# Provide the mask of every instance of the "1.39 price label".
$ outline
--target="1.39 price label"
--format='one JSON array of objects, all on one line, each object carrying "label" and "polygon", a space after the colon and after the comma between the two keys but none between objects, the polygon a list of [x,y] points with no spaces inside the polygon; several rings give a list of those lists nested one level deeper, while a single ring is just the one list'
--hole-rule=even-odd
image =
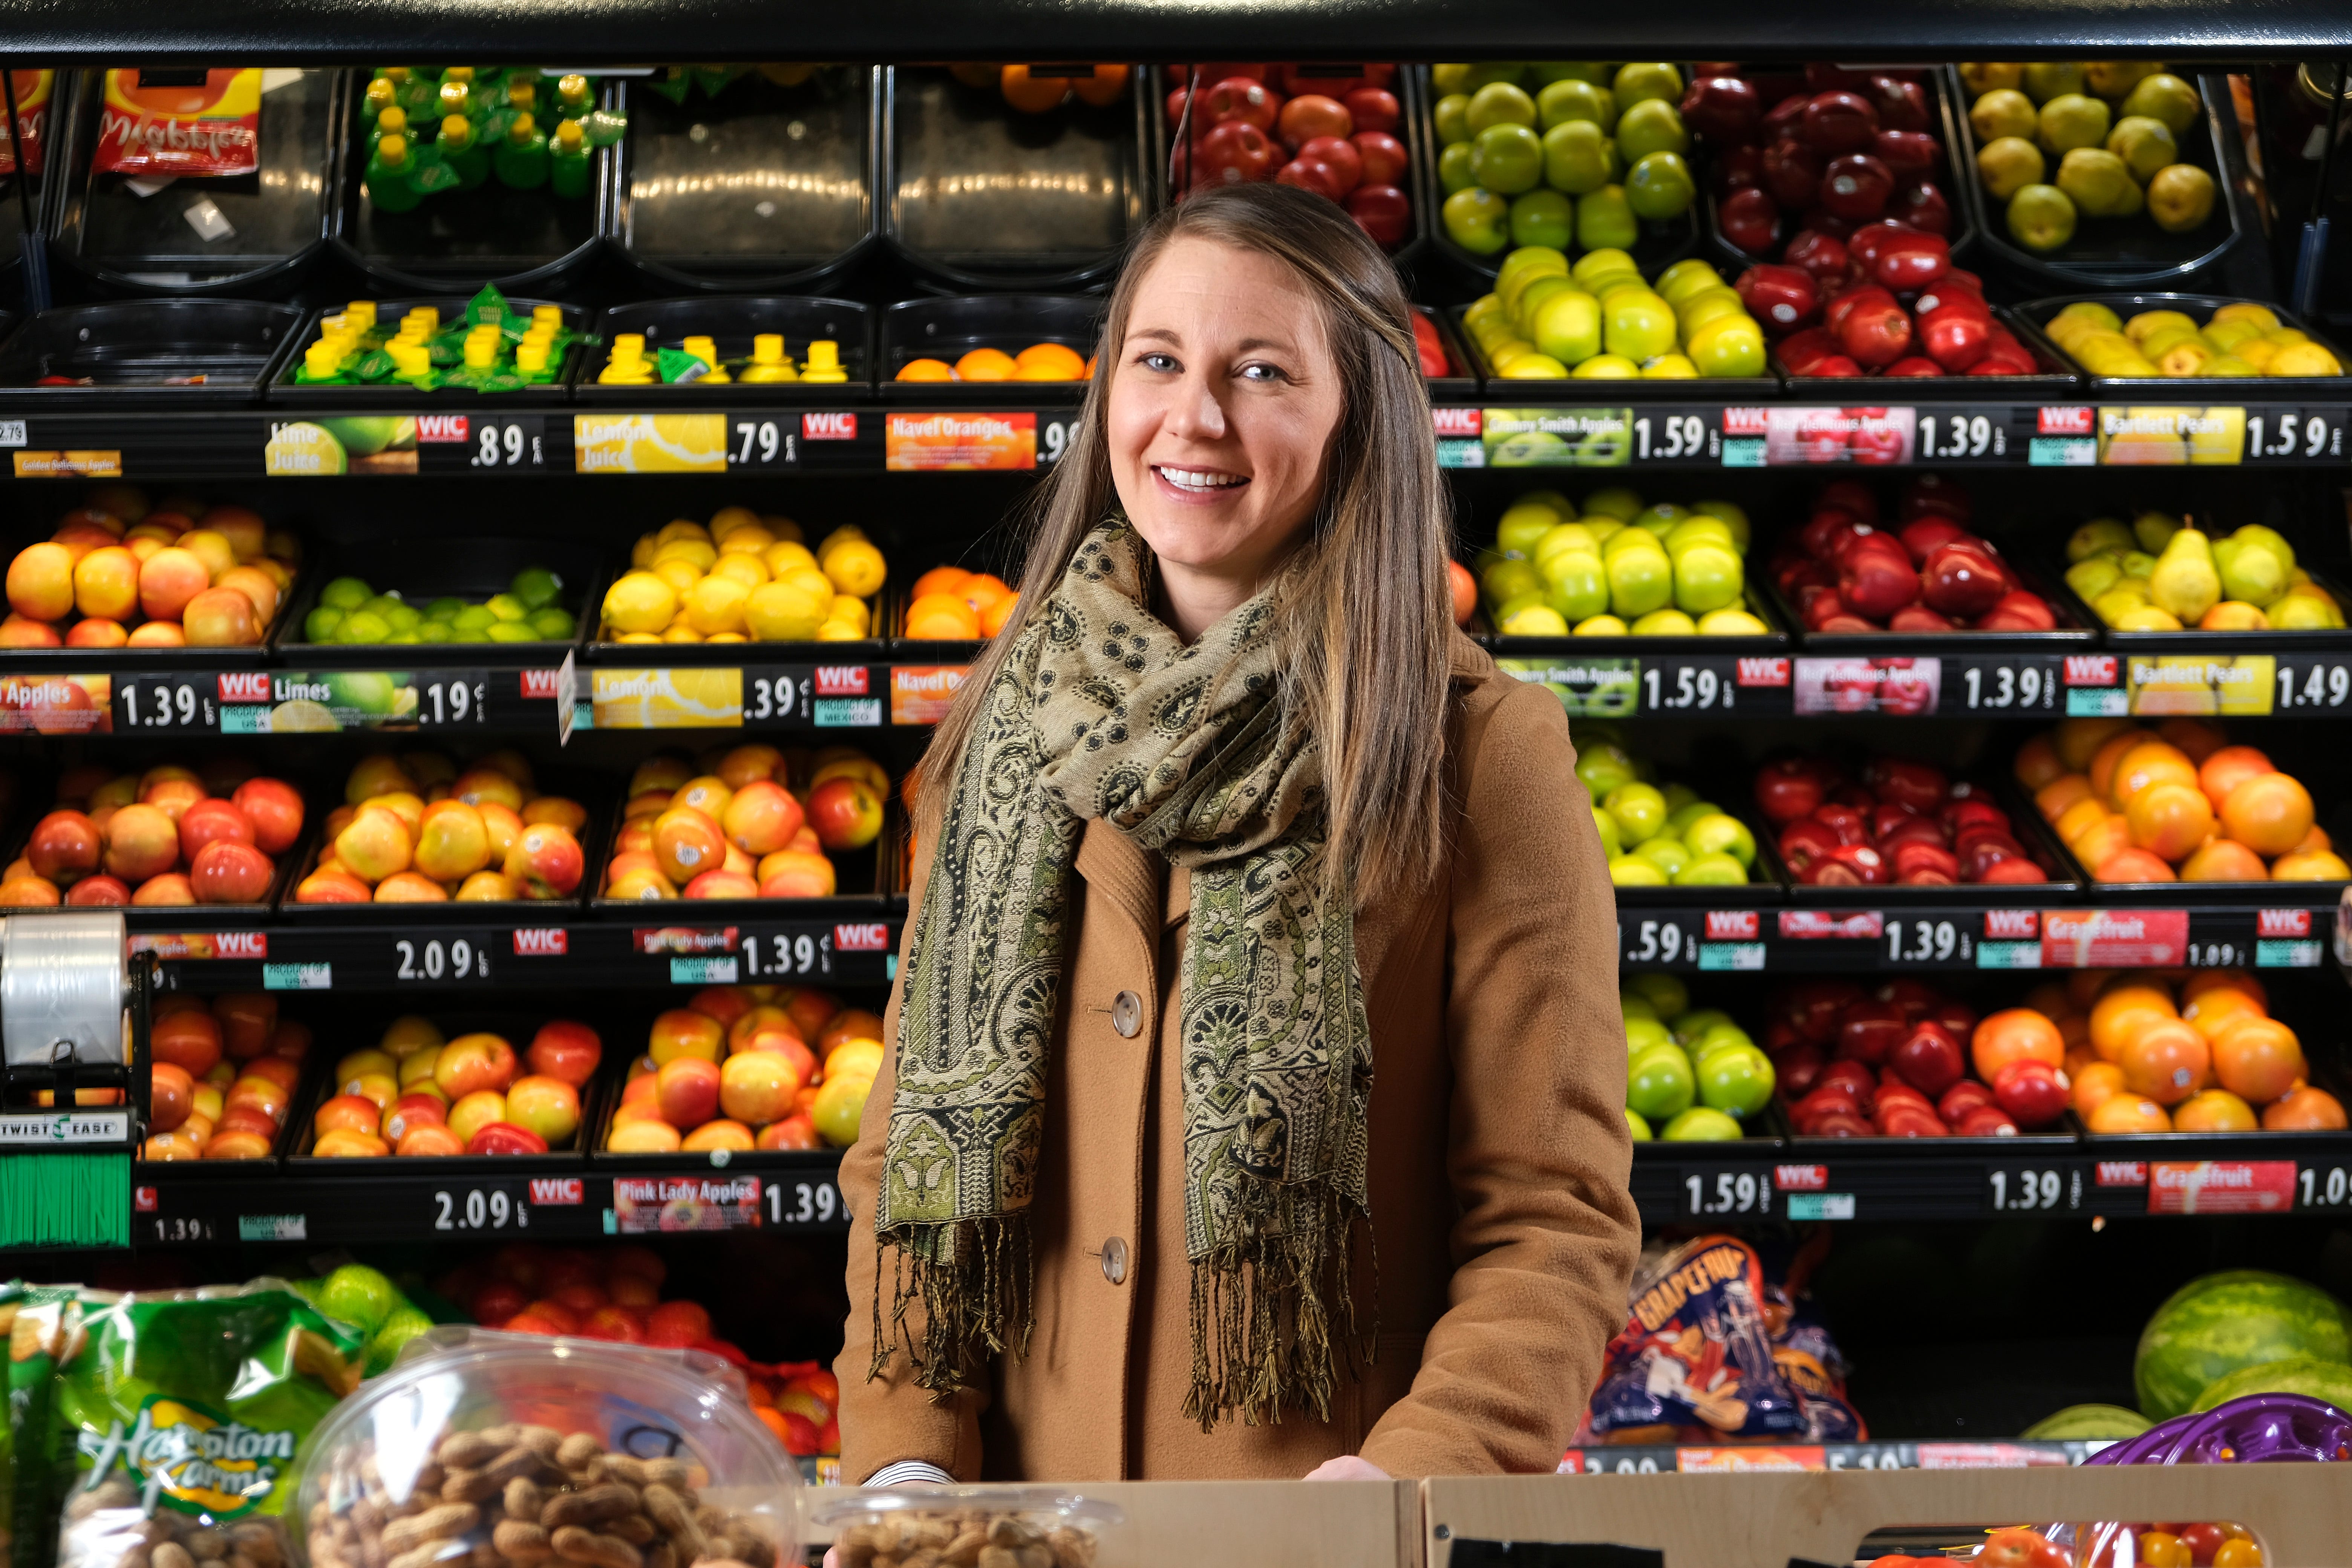
[{"label": "1.39 price label", "polygon": [[1986,1173],[1988,1205],[1995,1213],[2047,1212],[2079,1206],[2081,1196],[2080,1175],[2054,1167],[1988,1170]]},{"label": "1.39 price label", "polygon": [[2009,408],[1920,409],[1916,421],[1918,459],[1946,462],[2010,460]]},{"label": "1.39 price label", "polygon": [[[2010,712],[2056,711],[2062,683],[2061,656],[2051,656],[2000,660],[1964,657],[1948,659],[1948,665],[1958,664],[1957,683],[1963,706],[1969,711]],[[1955,672],[1948,668],[1945,675],[1946,689],[1950,690]]]},{"label": "1.39 price label", "polygon": [[762,1196],[766,1209],[765,1219],[769,1226],[781,1227],[825,1226],[848,1221],[848,1210],[834,1180],[820,1176],[807,1179],[774,1179],[763,1184]]},{"label": "1.39 price label", "polygon": [[218,730],[217,680],[214,675],[127,676],[117,679],[114,688],[116,728],[127,731],[150,732],[169,731],[186,732],[211,731]]}]

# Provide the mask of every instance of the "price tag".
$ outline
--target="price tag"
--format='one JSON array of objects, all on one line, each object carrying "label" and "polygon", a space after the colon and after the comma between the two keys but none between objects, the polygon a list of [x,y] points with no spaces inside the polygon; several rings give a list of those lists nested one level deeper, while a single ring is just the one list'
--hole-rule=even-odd
[{"label": "price tag", "polygon": [[1640,668],[1642,707],[1646,712],[1697,713],[1729,710],[1737,706],[1738,682],[1734,660],[1669,657],[1645,662]]},{"label": "price tag", "polygon": [[2005,658],[1966,656],[1946,659],[1945,682],[1955,687],[1967,711],[2025,715],[2057,711],[2063,656],[2025,656]]},{"label": "price tag", "polygon": [[430,1227],[436,1232],[496,1231],[529,1229],[531,1211],[523,1185],[500,1184],[479,1186],[436,1188],[429,1195]]},{"label": "price tag", "polygon": [[763,1184],[764,1216],[768,1226],[785,1228],[821,1228],[848,1222],[848,1210],[835,1182],[828,1176],[814,1176],[807,1178],[771,1178]]},{"label": "price tag", "polygon": [[1036,463],[1040,469],[1057,462],[1066,452],[1077,429],[1078,420],[1076,413],[1040,411],[1036,416]]},{"label": "price tag", "polygon": [[2346,429],[2349,409],[2340,406],[2297,409],[2267,406],[2245,411],[2245,437],[2242,457],[2246,463],[2300,464],[2329,459],[2340,461],[2347,456]]},{"label": "price tag", "polygon": [[891,471],[1032,470],[1037,466],[1037,416],[1033,413],[890,413],[884,416],[885,468]]},{"label": "price tag", "polygon": [[1919,461],[2005,463],[2014,460],[2011,426],[2011,408],[1964,406],[1922,408],[1916,411],[1916,453]]},{"label": "price tag", "polygon": [[1559,468],[1624,467],[1632,451],[1631,409],[1619,408],[1484,408],[1481,418],[1484,466],[1489,468]]},{"label": "price tag", "polygon": [[1962,918],[1931,916],[1906,920],[1896,914],[1885,921],[1885,943],[1882,951],[1883,967],[1907,969],[1939,967],[1966,968],[1975,966],[1974,939]]},{"label": "price tag", "polygon": [[2275,703],[2277,656],[2267,654],[2189,654],[2128,656],[2125,671],[2130,712],[2144,716],[2250,717],[2270,715]]},{"label": "price tag", "polygon": [[1635,710],[1641,662],[1632,658],[1577,658],[1559,657],[1497,660],[1498,667],[1519,679],[1544,685],[1559,698],[1569,714],[1578,717],[1628,717]]},{"label": "price tag", "polygon": [[2322,963],[2324,951],[2321,940],[2326,911],[2314,911],[2307,908],[2273,908],[2255,910],[2254,964],[2262,968],[2317,968]]},{"label": "price tag", "polygon": [[1996,1167],[1986,1171],[1986,1195],[1989,1207],[1995,1213],[2044,1213],[2080,1207],[2082,1194],[2082,1177],[2079,1170],[2071,1171],[2053,1165]]},{"label": "price tag", "polygon": [[[758,1228],[764,1217],[763,1183],[759,1176],[667,1175],[647,1177],[614,1176],[613,1184],[613,1229],[622,1235],[724,1231]],[[713,1160],[719,1163],[724,1151],[714,1152]]]},{"label": "price tag", "polygon": [[2144,406],[2101,406],[2097,411],[2097,444],[2101,466],[2235,466],[2242,460],[2246,435],[2246,411],[2243,407]]},{"label": "price tag", "polygon": [[2186,910],[2050,910],[2042,915],[2041,968],[2168,967],[2182,962],[2189,944],[2189,917]]},{"label": "price tag", "polygon": [[2319,710],[2343,710],[2352,700],[2352,661],[2338,654],[2284,654],[2276,656],[2276,689],[2273,710],[2279,713]]},{"label": "price tag", "polygon": [[2231,941],[2192,941],[2184,949],[2184,960],[2188,967],[2203,968],[2231,968],[2246,966],[2253,954],[2246,944]]},{"label": "price tag", "polygon": [[1652,918],[1629,919],[1620,916],[1621,962],[1625,965],[1655,968],[1694,966],[1698,959],[1700,914],[1693,911],[1664,914]]},{"label": "price tag", "polygon": [[[1916,410],[1907,407],[1803,407],[1772,406],[1752,410],[1727,410],[1726,433],[1748,434],[1747,425],[1756,426],[1754,433],[1762,437],[1762,459],[1764,466],[1812,466],[1829,464],[1876,466],[1903,465],[1912,461],[1916,439]],[[1754,416],[1737,423],[1730,417],[1734,413]]]},{"label": "price tag", "polygon": [[2296,1163],[2292,1160],[2240,1161],[2148,1162],[2147,1212],[2153,1214],[2241,1214],[2284,1212],[2293,1206],[2299,1184]]},{"label": "price tag", "polygon": [[263,967],[264,990],[331,990],[334,986],[331,963],[264,963]]},{"label": "price tag", "polygon": [[797,468],[799,463],[799,436],[786,416],[781,418],[772,414],[734,414],[727,416],[730,437],[726,464],[730,470],[770,471]]},{"label": "price tag", "polygon": [[2352,1203],[2352,1169],[2341,1163],[2324,1165],[2305,1165],[2299,1170],[2296,1180],[2296,1194],[2299,1206],[2305,1209],[2342,1209]]},{"label": "price tag", "polygon": [[485,931],[430,937],[415,934],[394,937],[389,942],[390,978],[398,984],[436,984],[489,981],[494,934]]},{"label": "price tag", "polygon": [[740,727],[743,721],[743,672],[739,668],[689,668],[666,669],[596,669],[592,672],[592,710],[593,729],[672,729]]},{"label": "price tag", "polygon": [[1800,658],[1794,660],[1792,700],[1794,712],[1800,716],[1876,714],[1906,717],[1927,716],[1937,713],[1944,682],[1943,660],[1937,656],[1920,657],[1869,657]]},{"label": "price tag", "polygon": [[216,677],[211,674],[127,675],[115,679],[115,726],[118,731],[153,733],[217,732],[219,723]]},{"label": "price tag", "polygon": [[803,666],[743,670],[741,712],[743,722],[781,726],[807,724],[810,721],[814,682],[811,671]]},{"label": "price tag", "polygon": [[726,472],[731,457],[728,416],[715,413],[575,415],[573,416],[574,468],[580,473]]},{"label": "price tag", "polygon": [[488,674],[479,670],[437,670],[419,672],[412,679],[417,696],[415,717],[421,729],[454,728],[486,725],[488,714]]},{"label": "price tag", "polygon": [[1681,1215],[1686,1218],[1718,1218],[1727,1216],[1768,1217],[1773,1210],[1774,1184],[1769,1167],[1757,1166],[1726,1169],[1684,1170],[1681,1189]]},{"label": "price tag", "polygon": [[1723,444],[1720,407],[1705,406],[1634,409],[1632,421],[1633,458],[1636,463],[1666,463],[1685,465],[1696,462],[1721,462]]},{"label": "price tag", "polygon": [[835,932],[831,926],[810,925],[744,930],[740,934],[740,956],[745,980],[768,982],[814,976],[829,976],[834,973]]},{"label": "price tag", "polygon": [[546,468],[545,416],[536,415],[472,414],[416,416],[416,471],[427,474],[472,475],[533,472]]},{"label": "price tag", "polygon": [[147,1233],[143,1239],[154,1244],[211,1243],[217,1239],[215,1227],[211,1218],[182,1215],[168,1216],[153,1215],[142,1218],[141,1224]]},{"label": "price tag", "polygon": [[61,675],[0,674],[0,732],[31,731],[47,735],[83,734],[110,731],[113,708],[110,676],[103,674]]}]

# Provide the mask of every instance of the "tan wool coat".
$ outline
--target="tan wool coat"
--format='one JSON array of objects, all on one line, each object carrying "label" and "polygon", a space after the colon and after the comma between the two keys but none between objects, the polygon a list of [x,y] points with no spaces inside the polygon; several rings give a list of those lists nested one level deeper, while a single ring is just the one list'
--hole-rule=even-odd
[{"label": "tan wool coat", "polygon": [[[1192,1363],[1183,1196],[1177,973],[1187,925],[1188,878],[1098,820],[1082,835],[1034,1208],[1035,1327],[1026,1354],[999,1357],[992,1386],[937,1401],[912,1383],[902,1349],[881,1378],[868,1382],[877,1253],[872,1228],[895,1074],[886,1059],[839,1178],[850,1208],[845,1343],[838,1363],[844,1479],[856,1481],[898,1459],[925,1459],[965,1480],[1297,1478],[1333,1457],[1356,1453],[1396,1477],[1553,1470],[1572,1433],[1611,1335],[1623,1325],[1640,1225],[1631,1196],[1613,897],[1561,708],[1551,692],[1505,675],[1467,639],[1456,639],[1449,773],[1458,811],[1444,886],[1361,912],[1356,940],[1373,1044],[1370,1186],[1377,1268],[1360,1267],[1359,1304],[1378,1301],[1378,1353],[1358,1380],[1342,1368],[1328,1423],[1295,1411],[1255,1427],[1230,1416],[1206,1436],[1182,1412]],[[885,1029],[895,1055],[904,951]],[[912,894],[919,907],[929,866],[927,831]]]}]

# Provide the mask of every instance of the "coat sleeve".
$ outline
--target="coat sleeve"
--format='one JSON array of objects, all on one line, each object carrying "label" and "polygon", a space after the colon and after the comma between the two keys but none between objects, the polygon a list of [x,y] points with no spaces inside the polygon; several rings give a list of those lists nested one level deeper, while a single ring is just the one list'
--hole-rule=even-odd
[{"label": "coat sleeve", "polygon": [[[877,1275],[897,1258],[880,1255],[873,1230],[883,1165],[883,1146],[895,1085],[895,1066],[908,953],[929,870],[929,849],[935,838],[938,814],[919,814],[920,852],[912,857],[908,911],[885,1016],[885,1055],[862,1113],[858,1139],[844,1155],[838,1181],[851,1216],[845,1277],[848,1302],[844,1347],[834,1367],[839,1385],[842,1475],[845,1484],[859,1485],[883,1467],[905,1460],[921,1460],[948,1471],[962,1482],[977,1481],[981,1472],[980,1416],[988,1403],[985,1392],[966,1390],[941,1401],[913,1382],[906,1347],[898,1344],[882,1373],[867,1378],[877,1331]],[[921,1307],[909,1309],[909,1337],[921,1340]],[[884,1300],[879,1307],[881,1333],[890,1334],[890,1304]]]},{"label": "coat sleeve", "polygon": [[1396,1476],[1554,1471],[1597,1378],[1607,1341],[1623,1326],[1641,1227],[1629,1188],[1631,1144],[1622,1100],[1627,1055],[1618,996],[1613,894],[1561,707],[1546,689],[1497,675],[1507,689],[1477,732],[1463,725],[1462,815],[1452,856],[1447,1033],[1453,1078],[1447,1170],[1457,1205],[1448,1307],[1429,1332],[1412,1391],[1382,1415],[1360,1449],[1363,1458]]}]

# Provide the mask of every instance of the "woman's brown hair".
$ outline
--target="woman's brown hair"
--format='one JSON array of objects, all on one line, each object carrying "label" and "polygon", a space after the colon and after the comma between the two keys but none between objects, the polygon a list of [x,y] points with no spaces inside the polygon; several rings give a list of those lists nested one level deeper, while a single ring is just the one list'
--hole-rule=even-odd
[{"label": "woman's brown hair", "polygon": [[1427,885],[1441,865],[1446,700],[1452,630],[1447,561],[1449,522],[1407,302],[1391,264],[1338,205],[1310,192],[1276,184],[1233,184],[1196,195],[1155,217],[1135,238],[1109,301],[1097,364],[1063,458],[1029,504],[1019,608],[977,660],[922,762],[918,793],[945,800],[983,693],[1024,626],[1045,607],[1083,539],[1118,507],[1107,442],[1108,385],[1120,368],[1130,310],[1142,278],[1171,242],[1193,237],[1262,254],[1286,264],[1318,301],[1343,389],[1343,406],[1327,461],[1325,491],[1305,541],[1280,574],[1290,719],[1309,726],[1321,745],[1336,863],[1353,867],[1355,901]]}]

